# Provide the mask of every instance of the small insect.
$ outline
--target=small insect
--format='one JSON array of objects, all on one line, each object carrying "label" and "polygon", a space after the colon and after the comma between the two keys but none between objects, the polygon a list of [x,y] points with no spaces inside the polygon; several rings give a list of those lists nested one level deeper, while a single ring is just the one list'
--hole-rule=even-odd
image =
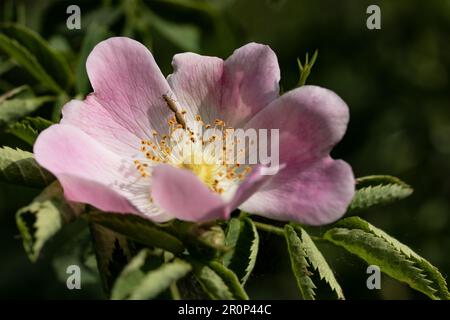
[{"label": "small insect", "polygon": [[167,94],[163,94],[162,96],[167,105],[172,112],[177,113],[178,111],[177,109],[175,100],[173,99],[168,95]]},{"label": "small insect", "polygon": [[183,129],[186,129],[186,124],[182,113],[178,111],[175,100],[170,97],[166,94],[163,94],[162,96],[166,103],[168,107],[175,115],[175,119],[177,123],[181,125]]}]

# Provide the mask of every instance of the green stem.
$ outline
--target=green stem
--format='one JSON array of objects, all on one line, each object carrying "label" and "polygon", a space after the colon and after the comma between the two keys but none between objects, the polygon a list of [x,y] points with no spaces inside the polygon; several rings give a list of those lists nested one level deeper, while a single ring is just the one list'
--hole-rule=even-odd
[{"label": "green stem", "polygon": [[[280,227],[277,227],[272,225],[254,221],[253,222],[257,229],[270,233],[275,234],[279,236],[283,236],[284,238],[284,229]],[[311,239],[315,241],[324,241],[326,240],[321,237],[313,236],[310,235]]]},{"label": "green stem", "polygon": [[181,295],[180,293],[177,285],[176,282],[173,282],[170,287],[170,292],[173,300],[181,300]]},{"label": "green stem", "polygon": [[257,229],[261,230],[266,232],[275,234],[279,236],[284,236],[284,232],[283,228],[278,227],[271,225],[259,222],[255,222],[255,221],[253,222]]}]

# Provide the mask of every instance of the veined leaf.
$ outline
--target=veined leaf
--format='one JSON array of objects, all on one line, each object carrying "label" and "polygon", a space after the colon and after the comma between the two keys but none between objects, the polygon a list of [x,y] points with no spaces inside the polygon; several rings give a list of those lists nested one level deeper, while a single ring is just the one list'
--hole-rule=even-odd
[{"label": "veined leaf", "polygon": [[224,254],[223,259],[224,265],[236,273],[242,284],[245,284],[255,265],[259,246],[259,236],[255,226],[250,218],[246,217],[242,219],[232,218],[229,223],[227,235],[225,243],[227,247],[230,247],[230,250]]},{"label": "veined leaf", "polygon": [[243,288],[236,274],[232,271],[220,263],[216,261],[212,261],[209,265],[222,279],[227,285],[232,292],[235,298],[241,300],[248,300],[249,298],[247,294]]},{"label": "veined leaf", "polygon": [[186,300],[206,300],[211,297],[203,290],[203,288],[193,273],[193,272],[188,274],[183,278],[178,280],[176,284],[177,286],[180,298]]},{"label": "veined leaf", "polygon": [[293,227],[289,225],[285,225],[285,236],[287,243],[288,250],[291,262],[292,270],[297,282],[297,284],[300,290],[301,297],[305,300],[315,300],[315,291],[316,287],[311,278],[309,277],[313,274],[309,270],[310,266],[307,260],[307,254],[302,243],[301,239],[298,235]]},{"label": "veined leaf", "polygon": [[413,190],[411,187],[396,177],[388,176],[375,175],[359,178],[357,179],[356,184],[357,191],[349,207],[349,211],[353,211],[357,209],[364,209],[376,205],[389,203],[407,197],[412,194]]},{"label": "veined leaf", "polygon": [[18,184],[31,187],[36,187],[38,188],[48,186],[55,178],[49,172],[39,166],[35,160],[33,154],[19,149],[13,149],[8,147],[0,148],[0,181]]},{"label": "veined leaf", "polygon": [[180,259],[176,259],[170,262],[163,263],[162,255],[153,255],[150,250],[144,249],[134,257],[124,269],[114,285],[111,297],[113,299],[124,299],[141,300],[154,298],[170,287],[173,282],[185,276],[192,268],[190,264]]},{"label": "veined leaf", "polygon": [[242,222],[240,219],[236,218],[231,218],[228,223],[228,226],[226,234],[225,245],[229,248],[225,254],[223,255],[222,260],[223,264],[228,267],[233,257],[236,248],[236,244],[239,238],[240,232],[241,232]]},{"label": "veined leaf", "polygon": [[181,254],[185,249],[183,243],[176,237],[164,231],[155,224],[148,220],[138,216],[130,214],[119,214],[99,212],[90,212],[84,216],[91,222],[100,224],[129,238],[149,246],[152,246],[163,249],[176,254]]},{"label": "veined leaf", "polygon": [[168,288],[175,281],[183,277],[190,271],[192,267],[187,262],[177,259],[172,262],[165,263],[159,268],[146,274],[142,280],[140,284],[133,292],[129,298],[135,300],[149,299],[153,298]]},{"label": "veined leaf", "polygon": [[211,299],[216,300],[235,300],[236,298],[229,286],[220,275],[209,266],[198,262],[193,261],[192,264],[195,277],[200,285],[204,291]]},{"label": "veined leaf", "polygon": [[450,295],[444,278],[436,267],[414,252],[408,247],[362,219],[358,217],[351,217],[342,220],[335,224],[335,227],[329,230],[324,234],[324,238],[358,256],[370,264],[378,265],[381,270],[393,278],[406,283],[412,288],[421,292],[433,299],[450,299]]},{"label": "veined leaf", "polygon": [[62,226],[70,221],[81,212],[83,206],[68,203],[64,198],[63,192],[59,183],[56,181],[49,186],[37,197],[33,200],[31,204],[20,209],[16,215],[16,222],[23,239],[23,245],[31,261],[36,261],[43,246],[54,234],[60,230]]},{"label": "veined leaf", "polygon": [[155,254],[149,249],[143,249],[131,259],[127,265],[123,269],[113,286],[111,292],[111,299],[117,300],[120,299],[125,299],[129,297],[134,289],[138,286],[148,271],[153,270],[162,265],[164,261],[163,255],[163,251],[160,251],[159,254]]},{"label": "veined leaf", "polygon": [[41,117],[26,117],[24,120],[14,123],[8,127],[8,132],[16,136],[31,145],[33,145],[36,140],[38,135],[44,130],[54,123]]},{"label": "veined leaf", "polygon": [[90,229],[93,237],[93,241],[99,272],[102,279],[103,285],[106,293],[109,293],[114,282],[128,262],[131,255],[126,237],[100,225],[96,224],[91,224]]},{"label": "veined leaf", "polygon": [[9,123],[29,114],[35,111],[40,107],[46,103],[55,99],[50,96],[43,96],[41,97],[34,97],[23,99],[12,99],[4,101],[0,103],[0,127],[5,126]]},{"label": "veined leaf", "polygon": [[[17,24],[7,23],[0,25],[0,31],[7,37],[16,41],[25,48],[41,67],[48,76],[53,82],[52,86],[56,86],[60,88],[58,91],[67,89],[71,81],[71,74],[69,66],[67,62],[59,53],[55,52],[53,48],[37,33],[21,25]],[[20,64],[22,64],[16,56],[10,55]]]},{"label": "veined leaf", "polygon": [[305,230],[299,226],[295,226],[294,228],[301,240],[303,249],[304,249],[307,259],[313,268],[318,272],[321,279],[328,283],[330,287],[336,294],[339,299],[345,299],[343,294],[342,289],[336,279],[333,272],[322,254],[317,247],[311,238]]},{"label": "veined leaf", "polygon": [[53,91],[58,93],[63,91],[59,85],[52,79],[39,63],[36,58],[28,49],[23,46],[16,40],[8,37],[3,34],[0,34],[0,48],[4,51],[20,65],[33,75],[36,79],[49,89]]}]

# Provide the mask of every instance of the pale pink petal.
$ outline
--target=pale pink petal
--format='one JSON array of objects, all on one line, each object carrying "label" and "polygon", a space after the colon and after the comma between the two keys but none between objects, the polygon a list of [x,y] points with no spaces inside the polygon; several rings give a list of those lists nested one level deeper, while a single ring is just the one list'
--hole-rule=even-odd
[{"label": "pale pink petal", "polygon": [[87,59],[86,64],[88,75],[94,91],[94,96],[98,103],[102,105],[113,120],[136,136],[142,139],[150,137],[153,129],[161,133],[168,133],[167,119],[172,115],[163,98],[163,94],[172,95],[170,88],[151,54],[145,46],[134,40],[123,37],[114,37],[97,44]]},{"label": "pale pink petal", "polygon": [[270,172],[271,171],[274,173],[283,168],[276,168],[276,170],[266,168],[260,165],[256,165],[253,169],[246,177],[244,181],[239,185],[230,202],[228,203],[229,211],[231,211],[235,209],[248,199],[256,192],[262,187],[268,183],[275,175]]},{"label": "pale pink petal", "polygon": [[169,165],[160,165],[154,168],[151,193],[154,203],[167,213],[181,220],[201,222],[228,218],[228,214],[223,207],[223,200],[216,194],[211,191],[191,171],[176,168]]},{"label": "pale pink petal", "polygon": [[347,105],[338,95],[327,89],[315,86],[304,86],[297,89],[287,92],[269,105],[246,124],[245,128],[266,129],[279,129],[279,150],[280,158],[279,163],[284,163],[289,166],[294,163],[298,166],[306,166],[318,159],[327,156],[336,143],[340,141],[345,133],[349,119],[349,111]]},{"label": "pale pink petal", "polygon": [[242,210],[277,220],[297,222],[310,225],[319,225],[331,223],[342,217],[346,210],[348,205],[353,197],[355,189],[355,183],[351,167],[343,161],[332,159],[328,157],[303,170],[301,168],[289,167],[281,171],[284,175],[277,175],[270,182],[264,186],[240,207]]},{"label": "pale pink petal", "polygon": [[128,177],[133,175],[127,171],[127,167],[120,157],[107,149],[80,130],[73,126],[57,124],[52,126],[41,133],[34,146],[34,152],[37,162],[56,176],[61,183],[68,200],[90,204],[104,211],[138,213],[134,206],[128,200],[120,188],[120,184]]},{"label": "pale pink petal", "polygon": [[279,88],[280,72],[276,55],[269,46],[254,43],[250,43],[234,51],[235,52],[224,62],[224,73],[222,79],[222,91],[221,112],[224,116],[226,122],[233,126],[238,127],[246,122],[254,115],[279,96]]},{"label": "pale pink petal", "polygon": [[141,138],[137,136],[114,119],[109,111],[96,101],[95,97],[91,95],[84,101],[72,100],[65,105],[62,110],[63,117],[60,124],[67,124],[72,125],[80,129],[105,146],[119,155],[131,157],[139,153],[140,143]]},{"label": "pale pink petal", "polygon": [[168,76],[167,80],[175,95],[177,103],[180,109],[187,112],[187,117],[193,120],[196,115],[200,115],[206,123],[210,123],[219,117],[217,110],[221,100],[221,80],[223,72],[223,60],[215,57],[202,56],[194,53],[184,53],[173,56],[172,65],[174,70],[172,74]]},{"label": "pale pink petal", "polygon": [[217,118],[225,121],[227,125],[239,127],[246,122],[269,103],[278,97],[280,73],[276,56],[272,50],[267,46],[254,43],[250,43],[236,50],[225,62],[218,58],[202,56],[191,53],[178,54],[174,58],[172,64],[175,72],[168,77],[168,81],[174,92],[177,101],[181,109],[185,109],[192,115],[199,114],[205,122],[211,123]]},{"label": "pale pink petal", "polygon": [[245,210],[280,220],[291,220],[311,224],[318,224],[330,222],[341,216],[345,211],[354,194],[354,178],[350,167],[342,161],[334,161],[329,157],[329,153],[335,144],[341,139],[345,132],[349,117],[348,107],[336,94],[329,90],[313,86],[305,86],[287,93],[269,105],[249,122],[246,127],[251,128],[279,129],[279,162],[287,167],[281,171],[241,207]]},{"label": "pale pink petal", "polygon": [[64,194],[65,198],[71,201],[89,204],[101,210],[110,212],[123,213],[129,213],[140,214],[140,211],[124,196],[117,191],[104,184],[91,179],[83,178],[70,174],[60,173],[57,177],[64,189]]}]

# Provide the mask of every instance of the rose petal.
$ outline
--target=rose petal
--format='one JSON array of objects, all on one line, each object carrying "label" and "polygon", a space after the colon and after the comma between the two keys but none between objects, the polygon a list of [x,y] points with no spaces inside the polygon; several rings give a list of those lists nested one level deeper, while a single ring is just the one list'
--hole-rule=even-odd
[{"label": "rose petal", "polygon": [[134,40],[123,37],[113,37],[97,44],[89,56],[86,65],[89,78],[93,88],[95,99],[103,106],[113,119],[127,130],[142,139],[152,137],[151,132],[155,130],[161,133],[168,133],[167,119],[172,115],[163,98],[163,94],[173,95],[169,86],[151,54],[145,46]]},{"label": "rose petal", "polygon": [[175,95],[179,108],[187,112],[186,116],[190,119],[194,119],[198,113],[206,123],[212,123],[219,115],[216,110],[220,103],[221,97],[221,79],[223,71],[223,60],[215,57],[202,56],[194,53],[184,53],[173,56],[172,65],[175,72],[168,76],[167,80]]},{"label": "rose petal", "polygon": [[354,194],[355,184],[351,167],[343,161],[332,159],[328,157],[318,162],[313,166],[303,170],[291,166],[286,168],[276,176],[241,206],[243,210],[277,220],[292,221],[312,225],[320,225],[334,222],[344,214]]},{"label": "rose petal", "polygon": [[279,163],[284,163],[288,165],[306,166],[329,154],[334,145],[339,142],[345,133],[349,119],[349,109],[343,100],[333,92],[327,89],[315,86],[304,86],[286,93],[272,103],[259,113],[246,124],[245,128],[266,129],[279,129]]},{"label": "rose petal", "polygon": [[279,88],[280,73],[276,56],[272,50],[267,46],[254,43],[250,43],[238,49],[224,62],[219,58],[202,56],[191,53],[187,53],[175,55],[172,64],[175,72],[168,77],[168,81],[174,92],[180,107],[188,111],[191,118],[198,113],[206,123],[213,123],[216,118],[223,120],[230,126],[239,127],[278,96]]},{"label": "rose petal", "polygon": [[244,124],[254,115],[279,96],[279,88],[280,72],[276,55],[269,46],[254,43],[250,43],[234,51],[235,52],[224,62],[224,72],[222,80],[223,89],[222,94],[221,112],[224,116],[224,120],[232,126],[239,127]]},{"label": "rose petal", "polygon": [[200,222],[218,219],[226,219],[228,213],[223,210],[223,201],[219,196],[211,191],[190,171],[183,169],[179,169],[169,165],[160,165],[154,168],[151,194],[155,204],[159,206],[164,211],[182,220]]},{"label": "rose petal", "polygon": [[128,171],[126,164],[121,158],[104,147],[82,131],[72,126],[56,124],[43,131],[39,136],[34,146],[34,152],[37,162],[56,176],[63,186],[65,194],[68,200],[90,204],[102,210],[125,213],[138,213],[137,209],[130,203],[125,192],[121,190],[120,184],[124,182],[126,178],[133,179],[133,173]]},{"label": "rose petal", "polygon": [[319,224],[331,222],[340,217],[345,211],[354,194],[354,178],[351,168],[344,161],[334,161],[329,157],[329,153],[334,145],[341,139],[345,132],[349,116],[348,108],[344,101],[330,90],[314,86],[304,86],[285,94],[268,106],[258,114],[247,124],[245,128],[279,129],[279,162],[286,165],[285,169],[281,171],[244,204],[242,208],[247,211],[280,220],[291,220],[311,224]]},{"label": "rose petal", "polygon": [[137,136],[116,121],[109,111],[96,101],[95,97],[91,95],[87,97],[85,101],[71,100],[63,107],[62,112],[63,117],[60,124],[65,124],[72,125],[82,130],[96,140],[118,155],[131,157],[137,154],[141,146],[140,142],[141,138]]},{"label": "rose petal", "polygon": [[245,179],[238,187],[231,200],[228,205],[230,212],[238,207],[248,199],[258,190],[270,181],[275,175],[277,171],[284,167],[276,168],[274,171],[274,168],[270,169],[259,165],[254,167],[253,167],[252,171],[247,175]]}]

